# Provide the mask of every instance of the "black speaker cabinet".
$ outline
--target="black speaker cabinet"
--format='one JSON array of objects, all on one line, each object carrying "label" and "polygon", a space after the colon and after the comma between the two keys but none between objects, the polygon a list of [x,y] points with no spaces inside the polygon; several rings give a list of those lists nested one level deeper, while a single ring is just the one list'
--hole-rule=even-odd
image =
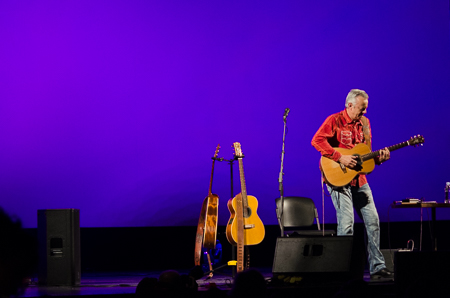
[{"label": "black speaker cabinet", "polygon": [[394,260],[395,253],[399,251],[399,249],[380,249],[380,250],[383,255],[385,262],[386,268],[392,272],[394,272],[395,271]]},{"label": "black speaker cabinet", "polygon": [[297,274],[349,272],[351,263],[351,258],[353,243],[353,237],[349,236],[340,236],[338,237],[294,237],[290,238],[282,237],[277,238],[274,261],[272,270],[274,274],[288,274],[293,273]]},{"label": "black speaker cabinet", "polygon": [[79,209],[47,209],[43,210],[38,210],[38,230],[39,252],[39,257],[38,278],[39,284],[46,285],[80,285],[81,264],[80,261],[80,240],[79,213]]},{"label": "black speaker cabinet", "polygon": [[437,297],[437,296],[430,295],[436,292],[438,293],[444,289],[447,297],[450,290],[450,284],[448,280],[450,264],[450,251],[396,251],[394,257],[395,269],[394,280],[397,288],[403,293],[416,294],[422,291],[429,293],[428,297]]}]

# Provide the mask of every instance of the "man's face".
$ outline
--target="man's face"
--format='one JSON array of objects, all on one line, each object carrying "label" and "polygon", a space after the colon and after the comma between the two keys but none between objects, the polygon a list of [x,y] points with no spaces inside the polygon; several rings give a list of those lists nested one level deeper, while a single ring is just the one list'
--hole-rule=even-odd
[{"label": "man's face", "polygon": [[359,120],[367,111],[368,104],[368,100],[361,96],[357,96],[356,99],[356,104],[354,105],[351,103],[349,103],[347,110],[349,117],[353,120]]}]

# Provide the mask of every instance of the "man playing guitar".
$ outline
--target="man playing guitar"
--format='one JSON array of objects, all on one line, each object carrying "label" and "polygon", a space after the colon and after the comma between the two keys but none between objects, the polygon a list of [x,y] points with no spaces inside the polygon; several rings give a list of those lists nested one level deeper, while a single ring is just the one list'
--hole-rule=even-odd
[{"label": "man playing guitar", "polygon": [[[338,227],[337,228],[337,235],[353,235],[354,216],[353,207],[363,220],[368,234],[368,249],[371,279],[393,278],[393,274],[386,267],[384,258],[379,248],[380,238],[380,227],[378,214],[373,199],[372,193],[364,174],[359,174],[347,185],[336,187],[327,182],[327,187],[336,210]],[[361,143],[366,143],[370,148],[371,138],[370,123],[364,115],[367,111],[368,103],[368,95],[364,90],[352,89],[347,96],[344,110],[328,117],[321,126],[314,136],[311,143],[323,156],[339,163],[345,172],[345,168],[353,169],[358,167],[358,156],[341,154],[334,147],[350,149]],[[379,151],[380,155],[375,158],[375,163],[380,164],[390,158],[390,151],[386,148]]]}]

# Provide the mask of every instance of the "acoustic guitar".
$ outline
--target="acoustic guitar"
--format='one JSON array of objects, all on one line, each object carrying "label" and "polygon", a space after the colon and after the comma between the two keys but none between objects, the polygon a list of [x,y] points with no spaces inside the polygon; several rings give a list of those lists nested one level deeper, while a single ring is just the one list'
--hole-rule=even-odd
[{"label": "acoustic guitar", "polygon": [[[238,273],[245,269],[244,264],[244,227],[243,212],[242,197],[240,192],[238,195],[228,201],[227,206],[230,211],[231,215],[229,222],[226,229],[226,235],[227,239],[232,245],[237,246],[237,265],[236,263]],[[232,231],[234,231],[234,235],[232,235]]]},{"label": "acoustic guitar", "polygon": [[[253,196],[247,195],[243,164],[243,156],[240,143],[236,142],[234,145],[235,155],[239,162],[239,167],[241,188],[241,192],[232,199],[229,200],[227,205],[231,215],[226,228],[226,236],[231,245],[238,245],[240,241],[239,232],[242,228],[243,236],[243,245],[256,245],[262,242],[265,236],[265,229],[263,224],[257,213],[258,203],[257,199]],[[238,264],[239,262],[239,246],[238,248]],[[241,221],[241,212],[242,214],[242,224]]]},{"label": "acoustic guitar", "polygon": [[[338,152],[344,155],[352,155],[357,157],[357,165],[352,169],[330,159],[322,156],[320,162],[322,172],[325,179],[331,185],[338,187],[344,186],[348,184],[359,174],[367,174],[372,172],[375,167],[375,162],[374,158],[380,155],[380,150],[372,152],[366,144],[360,143],[351,149],[339,148],[333,148]],[[420,135],[409,138],[410,140],[388,147],[390,152],[409,146],[415,146],[424,143],[424,137]]]},{"label": "acoustic guitar", "polygon": [[214,170],[215,159],[217,158],[220,146],[220,143],[216,148],[216,150],[213,159],[212,169],[211,171],[210,182],[207,200],[208,200],[206,212],[204,239],[203,247],[210,249],[215,249],[216,245],[217,226],[218,218],[218,212],[219,196],[212,193],[212,186]]},{"label": "acoustic guitar", "polygon": [[[218,207],[219,199],[218,195],[212,193],[212,185],[215,161],[219,152],[220,144],[216,148],[215,154],[213,158],[208,195],[203,201],[198,223],[196,236],[195,247],[195,265],[200,267],[201,261],[201,255],[202,247],[210,249],[214,249],[216,245],[217,226],[218,214]],[[211,266],[210,259],[208,254],[208,259],[211,271]]]}]

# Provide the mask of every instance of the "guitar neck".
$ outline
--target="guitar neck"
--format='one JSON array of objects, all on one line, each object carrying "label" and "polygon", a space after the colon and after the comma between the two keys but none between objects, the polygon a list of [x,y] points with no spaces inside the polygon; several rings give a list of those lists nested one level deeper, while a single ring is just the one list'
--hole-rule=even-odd
[{"label": "guitar neck", "polygon": [[214,169],[215,161],[213,158],[212,167],[210,179],[209,189],[208,192],[208,196],[211,196],[212,194],[212,187],[213,179]]},{"label": "guitar neck", "polygon": [[248,217],[248,210],[247,205],[248,207],[247,193],[245,179],[244,173],[243,162],[242,158],[239,158],[239,168],[240,176],[241,190],[242,198],[243,212],[244,218]]},{"label": "guitar neck", "polygon": [[244,231],[243,206],[242,201],[242,193],[236,196],[236,210],[237,240],[237,272],[240,272],[244,270],[244,244],[245,240]]},{"label": "guitar neck", "polygon": [[[409,141],[406,141],[401,143],[387,147],[390,152],[409,146]],[[380,151],[382,150],[378,150],[364,155],[362,156],[362,160],[364,161],[375,158],[376,157],[380,155]]]},{"label": "guitar neck", "polygon": [[209,187],[208,196],[211,196],[212,194],[212,188],[213,178],[215,162],[216,158],[217,158],[220,146],[220,144],[218,144],[216,148],[216,150],[213,158],[211,159],[213,160],[212,164],[212,168],[211,172],[210,181]]}]

